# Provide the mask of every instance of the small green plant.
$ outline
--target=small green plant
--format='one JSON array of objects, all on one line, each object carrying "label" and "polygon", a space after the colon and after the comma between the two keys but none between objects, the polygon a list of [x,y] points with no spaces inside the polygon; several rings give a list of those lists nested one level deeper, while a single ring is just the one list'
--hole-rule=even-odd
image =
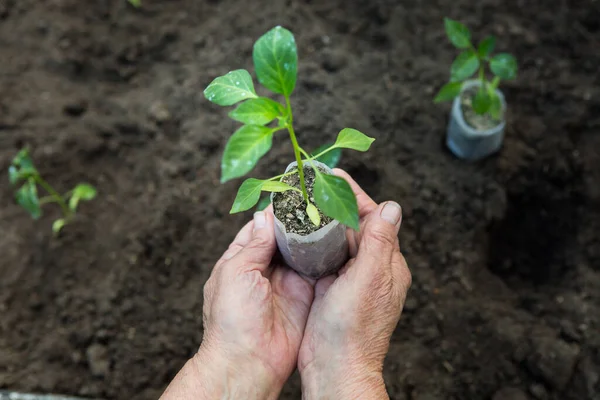
[{"label": "small green plant", "polygon": [[[461,93],[463,82],[472,77],[477,71],[480,85],[472,100],[473,110],[480,115],[488,113],[495,119],[501,118],[502,107],[501,100],[496,92],[501,80],[511,80],[517,77],[517,63],[515,58],[507,53],[499,53],[492,56],[496,40],[494,36],[489,36],[483,39],[475,49],[471,41],[471,33],[467,27],[459,22],[446,18],[444,21],[446,34],[453,45],[463,51],[459,54],[451,65],[450,82],[443,86],[434,99],[435,103],[452,100]],[[494,77],[489,82],[486,78],[485,68],[487,64]]]},{"label": "small green plant", "polygon": [[[298,64],[297,49],[294,34],[278,25],[258,39],[253,48],[253,61],[258,81],[267,89],[283,97],[283,103],[257,95],[251,75],[244,69],[235,70],[213,80],[203,92],[208,100],[221,106],[229,106],[242,102],[228,115],[233,119],[244,124],[231,136],[226,145],[221,164],[221,183],[246,175],[271,148],[273,137],[278,131],[287,130],[297,165],[293,171],[264,180],[251,178],[244,181],[239,189],[230,212],[235,213],[250,209],[259,202],[261,192],[282,192],[290,190],[301,192],[306,205],[306,211],[312,223],[318,226],[320,222],[319,214],[315,205],[311,203],[307,192],[304,174],[304,166],[307,162],[315,171],[315,181],[313,191],[314,201],[322,213],[358,231],[359,223],[357,201],[349,184],[342,178],[324,173],[313,164],[314,160],[332,164],[338,162],[340,149],[345,148],[366,152],[375,140],[354,129],[346,128],[340,131],[334,144],[320,148],[310,153],[299,145],[293,123],[293,116],[290,97],[296,85]],[[280,181],[283,176],[299,174],[300,190]],[[261,208],[269,204],[263,200]]]},{"label": "small green plant", "polygon": [[[62,218],[55,220],[52,226],[53,233],[57,233],[72,219],[76,212],[78,205],[81,200],[91,200],[96,196],[97,192],[93,186],[85,183],[81,183],[65,194],[61,195],[49,184],[42,178],[33,163],[27,149],[22,149],[13,160],[9,170],[9,180],[12,185],[16,185],[22,183],[22,185],[15,193],[17,203],[25,209],[35,219],[41,218],[42,213],[41,206],[50,203],[55,203],[59,205],[62,211]],[[38,197],[38,185],[46,191],[49,195],[42,197]]]},{"label": "small green plant", "polygon": [[140,8],[141,6],[141,2],[142,4],[141,0],[128,0],[129,3],[133,6],[137,8]]}]

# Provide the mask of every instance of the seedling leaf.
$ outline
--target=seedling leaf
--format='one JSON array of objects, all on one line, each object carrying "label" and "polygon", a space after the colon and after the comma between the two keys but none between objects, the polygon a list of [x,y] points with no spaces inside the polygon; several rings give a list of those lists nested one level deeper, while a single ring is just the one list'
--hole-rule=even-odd
[{"label": "seedling leaf", "polygon": [[320,172],[316,172],[316,176],[313,193],[315,201],[322,213],[356,230],[359,230],[359,223],[358,208],[356,198],[349,184],[343,178],[331,175],[324,174]]},{"label": "seedling leaf", "polygon": [[267,208],[270,204],[271,203],[270,196],[266,196],[262,198],[261,198],[257,205],[256,210],[258,211],[262,211]]},{"label": "seedling leaf", "polygon": [[250,74],[246,70],[241,69],[232,71],[223,76],[218,77],[213,80],[204,91],[205,97],[210,101],[219,105],[224,106],[232,105],[246,99],[257,98]]},{"label": "seedling leaf", "polygon": [[297,49],[294,37],[292,33],[281,26],[277,26],[260,37],[254,45],[253,52],[253,58],[256,74],[259,81],[263,86],[276,93],[288,96],[294,91],[297,78]]},{"label": "seedling leaf", "polygon": [[53,233],[58,234],[64,226],[66,223],[65,219],[63,219],[62,218],[54,221],[52,228]]},{"label": "seedling leaf", "polygon": [[494,92],[490,94],[490,104],[489,111],[492,117],[498,120],[501,116],[502,108],[502,104],[500,98],[497,94],[497,93]]},{"label": "seedling leaf", "polygon": [[471,34],[469,30],[466,26],[459,22],[453,20],[449,18],[445,18],[444,21],[446,33],[449,39],[457,48],[464,49],[471,47]]},{"label": "seedling leaf", "polygon": [[293,187],[286,183],[279,181],[265,181],[263,185],[262,184],[262,189],[263,191],[272,192],[284,192],[290,190],[294,190],[298,191],[300,190],[294,187]]},{"label": "seedling leaf", "polygon": [[229,140],[225,148],[221,164],[222,170],[221,182],[223,183],[230,180],[244,175],[254,168],[259,159],[272,147],[272,141],[273,129],[264,126],[252,125],[244,125],[235,132]]},{"label": "seedling leaf", "polygon": [[10,166],[9,169],[9,180],[12,185],[16,184],[21,178],[19,172],[15,166]]},{"label": "seedling leaf", "polygon": [[36,184],[34,180],[28,180],[16,193],[16,199],[17,203],[30,213],[33,219],[38,219],[42,214],[37,193],[37,189]]},{"label": "seedling leaf", "polygon": [[515,58],[511,55],[507,53],[501,53],[494,56],[490,61],[490,68],[495,75],[500,78],[506,80],[510,80],[516,78],[517,70],[517,63]]},{"label": "seedling leaf", "polygon": [[310,219],[312,223],[316,226],[320,226],[321,220],[320,215],[318,210],[313,204],[309,202],[307,205],[306,212]]},{"label": "seedling leaf", "polygon": [[451,79],[453,82],[462,81],[472,76],[476,72],[480,65],[480,63],[477,54],[472,50],[468,50],[459,54],[452,64],[451,67]]},{"label": "seedling leaf", "polygon": [[486,59],[490,56],[494,49],[496,40],[494,36],[489,36],[487,37],[481,41],[478,47],[478,54],[481,59]]},{"label": "seedling leaf", "polygon": [[449,82],[442,87],[434,99],[435,104],[436,103],[453,100],[457,96],[460,94],[462,87],[463,82]]},{"label": "seedling leaf", "polygon": [[[321,162],[331,168],[334,168],[338,165],[341,158],[342,152],[341,148],[333,148],[333,149],[324,154],[316,159],[316,160]],[[311,156],[315,156],[334,145],[326,144],[319,147],[312,152]]]},{"label": "seedling leaf", "polygon": [[367,151],[375,140],[375,139],[367,136],[361,132],[357,130],[350,128],[344,128],[339,133],[334,146],[338,148],[345,148],[352,149],[363,152]]},{"label": "seedling leaf", "polygon": [[73,190],[71,197],[70,196],[68,207],[73,211],[75,211],[77,207],[80,200],[91,200],[95,198],[97,194],[97,190],[92,186],[86,183],[82,183],[77,185]]},{"label": "seedling leaf", "polygon": [[248,125],[265,125],[271,122],[276,118],[282,115],[284,110],[283,106],[279,103],[268,98],[261,97],[254,99],[250,99],[242,103],[234,110],[229,113],[230,118]]},{"label": "seedling leaf", "polygon": [[473,109],[477,114],[482,115],[488,111],[491,105],[491,99],[488,93],[484,88],[480,88],[475,95],[473,99]]},{"label": "seedling leaf", "polygon": [[259,200],[262,186],[265,181],[253,178],[249,178],[243,182],[239,189],[230,212],[231,214],[240,212],[245,211],[253,207]]}]

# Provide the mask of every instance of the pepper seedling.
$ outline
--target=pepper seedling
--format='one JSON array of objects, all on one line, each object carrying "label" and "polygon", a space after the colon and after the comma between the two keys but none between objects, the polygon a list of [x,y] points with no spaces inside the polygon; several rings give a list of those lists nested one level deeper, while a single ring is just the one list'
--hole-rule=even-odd
[{"label": "pepper seedling", "polygon": [[[256,75],[260,84],[272,92],[283,97],[283,103],[257,95],[250,72],[242,69],[235,70],[213,80],[204,91],[205,98],[219,106],[229,106],[242,102],[228,115],[233,119],[244,124],[231,136],[226,145],[221,164],[221,183],[244,176],[252,170],[260,159],[271,149],[273,137],[277,132],[287,130],[297,166],[287,173],[263,180],[252,178],[245,180],[240,187],[230,212],[236,213],[248,210],[259,202],[261,192],[282,192],[294,190],[302,193],[307,214],[314,225],[321,224],[317,208],[324,214],[356,230],[360,227],[357,202],[351,187],[343,178],[323,173],[311,161],[318,160],[326,163],[339,160],[339,151],[344,148],[365,152],[375,140],[354,129],[346,128],[340,131],[334,144],[320,148],[310,153],[299,145],[293,123],[293,116],[290,97],[296,85],[298,65],[297,47],[293,33],[278,25],[260,37],[254,45],[252,55]],[[313,191],[315,205],[310,202],[306,187],[304,168],[306,162],[315,171],[315,181]],[[293,187],[279,180],[291,174],[299,174],[300,188]]]},{"label": "pepper seedling", "polygon": [[[488,36],[481,41],[476,48],[471,41],[471,33],[465,25],[446,17],[444,21],[446,34],[452,44],[459,49],[463,50],[452,63],[450,71],[450,82],[443,86],[435,97],[434,102],[451,101],[461,93],[463,82],[478,72],[478,78],[481,82],[477,91],[472,100],[473,111],[477,114],[482,115],[488,113],[495,119],[500,119],[502,111],[502,102],[496,91],[501,81],[515,79],[517,72],[517,63],[515,57],[507,53],[499,53],[493,56],[496,40],[494,36]],[[489,82],[486,78],[485,66],[488,66],[494,77]]]},{"label": "pepper seedling", "polygon": [[[74,216],[77,210],[79,204],[82,200],[86,201],[91,200],[96,197],[97,192],[94,187],[86,183],[80,183],[62,196],[46,181],[41,176],[34,165],[27,149],[22,149],[13,160],[9,170],[9,181],[14,186],[20,183],[24,183],[15,193],[15,197],[18,204],[26,210],[35,219],[41,218],[42,212],[41,206],[50,203],[54,203],[58,204],[62,212],[62,217],[54,221],[52,227],[53,233],[58,233]],[[46,191],[49,195],[42,197],[38,197],[38,185]]]}]

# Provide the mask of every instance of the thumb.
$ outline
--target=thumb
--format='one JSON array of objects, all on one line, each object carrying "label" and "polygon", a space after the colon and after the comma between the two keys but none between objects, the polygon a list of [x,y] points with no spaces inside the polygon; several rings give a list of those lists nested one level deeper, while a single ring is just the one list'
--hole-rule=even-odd
[{"label": "thumb", "polygon": [[263,275],[270,265],[276,249],[276,244],[273,221],[273,216],[271,212],[260,211],[255,213],[254,216],[252,237],[248,243],[232,258],[227,263],[233,271],[235,273],[245,272],[253,270],[259,270]]},{"label": "thumb", "polygon": [[367,220],[363,227],[356,260],[351,268],[360,274],[370,274],[375,270],[381,268],[390,268],[393,253],[399,250],[398,237],[402,216],[402,211],[400,206],[396,202],[390,201],[379,205],[367,218]]}]

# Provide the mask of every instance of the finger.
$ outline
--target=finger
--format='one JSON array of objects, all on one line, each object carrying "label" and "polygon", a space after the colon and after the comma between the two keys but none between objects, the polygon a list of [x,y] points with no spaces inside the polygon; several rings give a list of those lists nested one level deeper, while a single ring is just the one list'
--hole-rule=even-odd
[{"label": "finger", "polygon": [[314,301],[312,302],[317,302],[321,300],[325,295],[331,286],[338,277],[334,274],[333,275],[329,275],[319,279],[316,283],[314,289]]},{"label": "finger", "polygon": [[354,180],[348,173],[341,169],[337,168],[333,170],[335,175],[339,176],[343,178],[348,182],[352,189],[356,197],[358,205],[359,213],[359,217],[362,218],[368,214],[372,211],[377,207],[377,203],[371,199],[371,198]]},{"label": "finger", "polygon": [[228,248],[217,262],[213,270],[218,270],[222,265],[226,261],[232,258],[242,250],[250,241],[252,237],[252,233],[254,226],[254,221],[250,221],[240,230]]},{"label": "finger", "polygon": [[248,243],[232,258],[228,262],[223,265],[223,269],[234,274],[255,270],[259,270],[264,275],[271,263],[271,261],[276,249],[276,243],[273,222],[273,212],[261,211],[254,214],[252,237]]},{"label": "finger", "polygon": [[[254,219],[245,225],[238,233],[229,247],[217,262],[214,268],[214,270],[218,269],[224,262],[234,257],[243,248],[249,243],[252,238],[252,233],[254,226]],[[266,213],[273,213],[273,208],[271,203],[264,211]]]},{"label": "finger", "polygon": [[399,251],[393,253],[392,258],[392,275],[398,291],[399,293],[400,299],[403,304],[409,289],[412,283],[412,278],[411,273],[408,267],[405,259],[403,255]]},{"label": "finger", "polygon": [[350,270],[362,276],[368,276],[372,275],[373,271],[382,268],[390,268],[393,253],[399,250],[397,235],[400,227],[402,216],[401,208],[397,203],[390,201],[379,205],[367,218],[363,228],[355,263]]}]

